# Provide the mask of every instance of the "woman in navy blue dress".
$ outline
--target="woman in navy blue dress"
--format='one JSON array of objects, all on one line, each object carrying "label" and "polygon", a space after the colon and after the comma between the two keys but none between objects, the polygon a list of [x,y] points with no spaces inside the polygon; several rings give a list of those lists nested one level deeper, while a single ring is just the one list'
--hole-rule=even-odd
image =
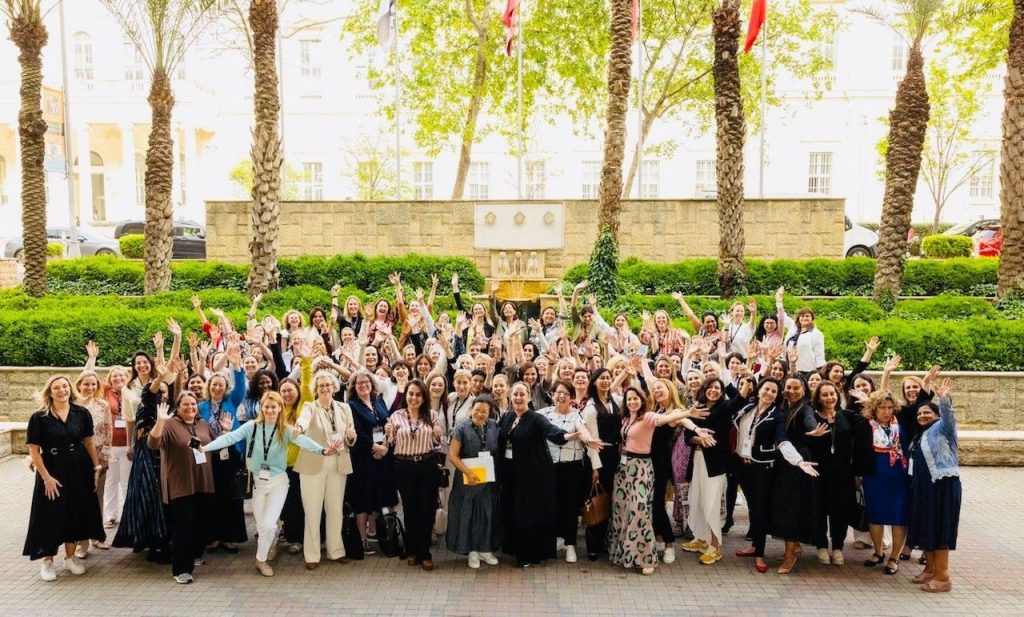
[{"label": "woman in navy blue dress", "polygon": [[948,592],[952,586],[949,574],[949,553],[956,548],[962,492],[958,466],[957,424],[949,394],[953,388],[953,381],[946,378],[937,390],[939,405],[929,402],[918,408],[917,417],[921,432],[911,445],[908,469],[911,477],[911,511],[908,542],[924,551],[927,562],[925,570],[913,579],[924,592]]},{"label": "woman in navy blue dress", "polygon": [[891,575],[896,574],[899,566],[898,556],[905,544],[910,513],[910,478],[908,474],[908,459],[906,455],[906,435],[895,415],[898,405],[892,395],[885,391],[872,393],[864,405],[864,416],[870,425],[872,455],[874,459],[873,473],[863,476],[862,482],[868,524],[874,551],[872,556],[863,563],[867,567],[877,566],[885,560],[883,541],[884,526],[889,525],[892,529],[892,551],[884,569],[885,573]]}]

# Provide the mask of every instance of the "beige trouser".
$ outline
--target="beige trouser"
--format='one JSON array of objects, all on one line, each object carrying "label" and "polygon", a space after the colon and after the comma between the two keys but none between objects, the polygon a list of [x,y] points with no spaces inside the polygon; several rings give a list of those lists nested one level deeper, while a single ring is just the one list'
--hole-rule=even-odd
[{"label": "beige trouser", "polygon": [[342,507],[347,475],[340,474],[335,467],[325,465],[325,469],[316,474],[300,474],[300,490],[305,516],[303,548],[304,558],[307,563],[318,563],[321,559],[321,548],[320,527],[322,510],[326,512],[326,550],[328,559],[335,560],[345,556],[344,546],[342,540]]}]

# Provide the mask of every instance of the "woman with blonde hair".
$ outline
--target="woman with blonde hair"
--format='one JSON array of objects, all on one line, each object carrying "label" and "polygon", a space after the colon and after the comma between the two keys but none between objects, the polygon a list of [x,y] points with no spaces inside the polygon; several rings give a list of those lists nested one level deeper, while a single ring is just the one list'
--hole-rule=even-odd
[{"label": "woman with blonde hair", "polygon": [[[85,370],[74,383],[74,389],[78,394],[78,402],[89,411],[92,417],[94,430],[93,441],[101,468],[97,474],[96,493],[98,504],[102,507],[104,500],[104,490],[112,427],[111,410],[103,395],[103,385],[96,373],[90,370]],[[74,555],[80,559],[86,559],[91,543],[84,541],[79,543]],[[110,547],[103,541],[92,541],[91,546],[97,548],[105,550]]]},{"label": "woman with blonde hair", "polygon": [[[249,470],[253,477],[253,511],[258,533],[256,557],[256,568],[264,576],[273,576],[273,570],[267,562],[276,557],[277,524],[289,490],[289,479],[285,472],[288,448],[293,445],[305,451],[324,456],[336,455],[341,447],[341,442],[332,442],[326,447],[302,434],[286,421],[284,400],[278,392],[269,391],[262,396],[258,417],[232,431],[224,433],[200,449],[204,452],[216,451],[240,442],[247,444]],[[222,429],[227,430],[230,426],[230,416],[221,416]]]},{"label": "woman with blonde hair", "polygon": [[90,411],[75,402],[74,388],[67,377],[56,375],[47,380],[41,395],[41,409],[30,416],[26,436],[36,477],[33,492],[28,531],[22,554],[33,560],[43,559],[39,575],[44,582],[57,580],[53,560],[59,545],[64,544],[66,569],[76,575],[85,574],[85,567],[74,554],[77,544],[84,540],[105,541],[99,506],[94,493],[98,474],[101,468],[93,440],[93,425]]},{"label": "woman with blonde hair", "polygon": [[116,527],[120,519],[126,496],[132,465],[132,440],[136,411],[131,392],[126,393],[130,373],[124,366],[116,365],[109,369],[102,392],[111,412],[111,435],[103,493],[104,497],[103,512],[106,529]]}]

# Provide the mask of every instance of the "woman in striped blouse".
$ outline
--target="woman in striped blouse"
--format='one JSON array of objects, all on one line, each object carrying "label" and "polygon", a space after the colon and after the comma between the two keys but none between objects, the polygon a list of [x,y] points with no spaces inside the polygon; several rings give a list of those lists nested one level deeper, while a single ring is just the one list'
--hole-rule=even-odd
[{"label": "woman in striped blouse", "polygon": [[437,413],[429,409],[427,388],[420,380],[414,379],[407,384],[405,390],[405,407],[392,414],[385,428],[385,442],[395,455],[395,477],[403,507],[407,560],[409,566],[421,565],[428,572],[434,568],[430,551],[431,535],[438,497],[437,460],[434,451],[444,435],[443,428]]}]

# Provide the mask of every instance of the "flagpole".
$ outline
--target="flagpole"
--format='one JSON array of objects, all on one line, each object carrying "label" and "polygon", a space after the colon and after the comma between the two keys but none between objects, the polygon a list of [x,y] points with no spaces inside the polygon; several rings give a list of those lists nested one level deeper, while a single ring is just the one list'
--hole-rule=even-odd
[{"label": "flagpole", "polygon": [[[68,258],[81,257],[81,249],[78,241],[73,172],[73,160],[70,145],[70,132],[71,124],[68,69],[64,3],[60,2],[59,10],[60,36],[61,42],[61,60],[63,99],[63,132],[65,156],[65,172],[68,194],[69,224],[69,236],[66,251]],[[88,128],[87,123],[83,123],[81,139],[85,139]],[[92,181],[81,174],[80,182]],[[92,204],[79,204],[80,208],[84,206],[91,208]],[[79,169],[84,169],[84,161],[82,161]]]},{"label": "flagpole", "polygon": [[520,4],[516,12],[517,78],[517,103],[518,125],[517,172],[517,199],[523,200],[523,156],[524,148],[523,87],[523,66],[522,51],[523,47],[522,30],[522,4]]},{"label": "flagpole", "polygon": [[761,111],[761,127],[759,143],[759,197],[763,199],[765,195],[764,190],[764,184],[766,161],[767,102],[766,96],[767,84],[768,58],[767,52],[769,36],[767,9],[766,7],[763,25],[762,52],[761,83],[760,103]]},{"label": "flagpole", "polygon": [[642,40],[642,5],[638,2],[637,18],[638,68],[638,102],[637,125],[637,148],[636,155],[637,161],[637,199],[642,198],[643,175],[643,119],[644,79],[643,56],[644,48]]},{"label": "flagpole", "polygon": [[399,26],[398,21],[399,17],[398,4],[398,0],[394,0],[393,5],[394,9],[392,22],[393,36],[394,75],[395,85],[394,97],[395,117],[395,170],[396,176],[395,199],[400,201],[401,197],[401,143],[400,92],[399,47],[398,43],[399,31]]}]

